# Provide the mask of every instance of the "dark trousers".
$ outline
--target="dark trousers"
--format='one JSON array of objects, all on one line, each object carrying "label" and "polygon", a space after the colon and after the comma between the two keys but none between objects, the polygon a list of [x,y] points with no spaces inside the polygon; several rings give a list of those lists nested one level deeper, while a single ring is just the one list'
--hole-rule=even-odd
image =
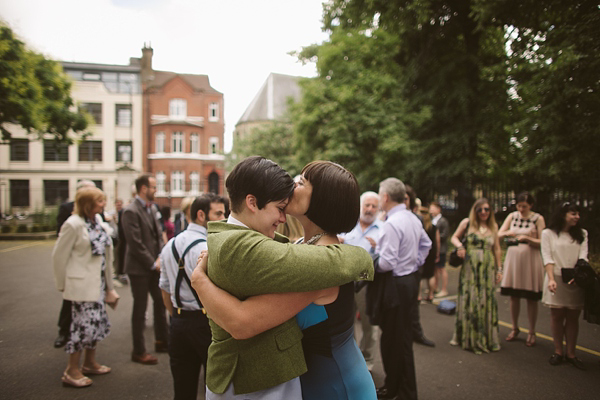
[{"label": "dark trousers", "polygon": [[399,303],[398,307],[389,308],[384,310],[381,325],[381,352],[385,375],[385,386],[391,394],[402,400],[417,400],[417,390],[413,351],[413,336],[412,325],[414,309],[414,305],[417,301],[418,289],[418,274],[414,273],[409,275],[400,277],[394,277],[394,284],[398,293]]},{"label": "dark trousers", "polygon": [[[413,303],[412,326],[413,340],[421,339],[424,335],[420,321],[420,315],[419,302],[418,300]],[[421,279],[421,273],[416,271],[417,289],[417,300],[418,298],[418,294],[419,286]]]},{"label": "dark trousers", "polygon": [[171,319],[169,343],[169,348],[170,364],[174,386],[175,400],[194,400],[197,398],[199,375],[202,366],[204,366],[204,376],[206,373],[206,368],[208,348],[211,342],[211,333],[207,317],[201,311],[189,312],[183,315],[174,315]]},{"label": "dark trousers", "polygon": [[72,302],[69,300],[63,300],[62,306],[60,311],[58,324],[59,328],[59,334],[68,337],[70,334],[70,327],[72,320],[71,307],[72,309]]},{"label": "dark trousers", "polygon": [[148,300],[148,293],[152,297],[154,313],[154,326],[155,340],[167,343],[168,339],[166,316],[166,311],[158,284],[160,275],[158,271],[153,271],[148,275],[129,275],[130,284],[133,297],[132,326],[133,346],[133,354],[140,355],[146,353],[144,334],[145,320],[145,316]]}]

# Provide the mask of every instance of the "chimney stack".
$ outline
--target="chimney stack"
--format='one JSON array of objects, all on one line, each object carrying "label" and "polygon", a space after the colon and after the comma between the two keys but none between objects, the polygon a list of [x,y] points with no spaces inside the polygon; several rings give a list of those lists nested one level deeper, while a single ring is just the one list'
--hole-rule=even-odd
[{"label": "chimney stack", "polygon": [[142,48],[141,69],[142,80],[144,83],[148,81],[153,79],[152,59],[153,55],[153,50],[150,43],[148,43],[148,47],[145,42],[143,48]]}]

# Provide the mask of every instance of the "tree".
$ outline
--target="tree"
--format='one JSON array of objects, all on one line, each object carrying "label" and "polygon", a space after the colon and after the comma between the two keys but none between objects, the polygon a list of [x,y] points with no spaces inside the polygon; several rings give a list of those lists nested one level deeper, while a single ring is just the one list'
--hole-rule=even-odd
[{"label": "tree", "polygon": [[281,120],[271,121],[262,126],[252,129],[247,136],[241,138],[235,141],[233,150],[230,154],[236,158],[228,161],[231,168],[238,162],[247,157],[255,155],[259,155],[272,160],[276,162],[292,176],[299,174],[301,170],[301,166],[298,162],[295,155],[295,146],[292,127],[288,119],[284,118]]},{"label": "tree", "polygon": [[71,131],[82,134],[88,124],[88,118],[85,114],[69,111],[73,104],[70,94],[71,83],[64,74],[60,65],[54,61],[45,58],[41,55],[27,49],[22,41],[17,39],[10,28],[0,24],[0,128],[3,140],[8,140],[12,136],[7,124],[18,124],[31,133],[36,133],[40,139],[47,133],[53,134],[57,141],[71,143],[74,139],[67,134]]},{"label": "tree", "polygon": [[403,73],[399,65],[390,61],[390,55],[397,54],[399,43],[395,37],[379,30],[370,31],[349,29],[333,31],[329,41],[319,46],[306,47],[299,55],[303,61],[317,59],[318,78],[305,79],[300,82],[303,92],[303,98],[290,109],[296,138],[299,162],[306,163],[315,159],[325,159],[340,163],[355,174],[363,190],[375,188],[382,177],[393,175],[403,175],[407,173],[412,147],[411,132],[423,124],[430,116],[428,108],[424,107],[411,111],[403,95]]},{"label": "tree", "polygon": [[403,73],[402,92],[410,110],[431,109],[431,118],[409,133],[414,142],[410,169],[415,186],[422,182],[457,180],[476,180],[505,173],[510,164],[509,140],[510,134],[506,127],[510,123],[507,75],[504,66],[507,57],[504,51],[503,28],[478,19],[470,1],[462,0],[395,0],[391,1],[365,0],[334,0],[325,6],[324,26],[332,31],[350,29],[376,29],[394,36],[398,41],[398,51],[387,55]]}]

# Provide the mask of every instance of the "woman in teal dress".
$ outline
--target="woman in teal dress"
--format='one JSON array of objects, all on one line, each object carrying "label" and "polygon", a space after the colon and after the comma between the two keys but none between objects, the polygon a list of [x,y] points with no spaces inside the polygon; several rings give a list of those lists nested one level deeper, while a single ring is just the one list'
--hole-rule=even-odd
[{"label": "woman in teal dress", "polygon": [[495,292],[495,285],[501,281],[502,271],[499,267],[501,263],[501,250],[497,234],[498,227],[495,221],[494,214],[487,199],[479,198],[472,207],[469,216],[462,221],[450,240],[458,250],[458,255],[464,259],[459,278],[455,328],[451,344],[460,346],[466,350],[472,350],[475,354],[487,353],[500,350],[498,319],[498,307]]},{"label": "woman in teal dress", "polygon": [[[196,268],[193,278],[195,288],[210,318],[237,339],[246,339],[272,328],[296,316],[296,320],[303,333],[302,343],[308,372],[300,376],[303,400],[373,400],[377,398],[373,380],[367,368],[365,360],[354,339],[354,282],[338,287],[313,292],[295,293],[277,293],[255,296],[242,301],[217,287],[202,272],[201,287],[197,285],[202,268]],[[296,245],[339,245],[337,234],[354,229],[360,213],[359,187],[354,175],[339,165],[328,161],[316,161],[305,166],[296,182],[293,196],[285,209],[286,213],[297,218],[303,227],[304,236]],[[198,265],[206,269],[206,256]]]}]

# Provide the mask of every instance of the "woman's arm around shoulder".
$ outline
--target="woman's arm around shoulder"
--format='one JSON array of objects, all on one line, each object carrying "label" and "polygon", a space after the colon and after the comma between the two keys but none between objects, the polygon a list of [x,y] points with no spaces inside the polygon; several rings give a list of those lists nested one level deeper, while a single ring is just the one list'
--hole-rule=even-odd
[{"label": "woman's arm around shoulder", "polygon": [[310,292],[275,293],[252,296],[242,301],[217,286],[206,276],[207,256],[200,256],[198,263],[192,275],[192,286],[197,293],[210,318],[218,325],[224,329],[236,339],[248,339],[283,323],[293,317],[311,303],[326,304],[333,302],[337,298],[338,287],[329,288]]}]

